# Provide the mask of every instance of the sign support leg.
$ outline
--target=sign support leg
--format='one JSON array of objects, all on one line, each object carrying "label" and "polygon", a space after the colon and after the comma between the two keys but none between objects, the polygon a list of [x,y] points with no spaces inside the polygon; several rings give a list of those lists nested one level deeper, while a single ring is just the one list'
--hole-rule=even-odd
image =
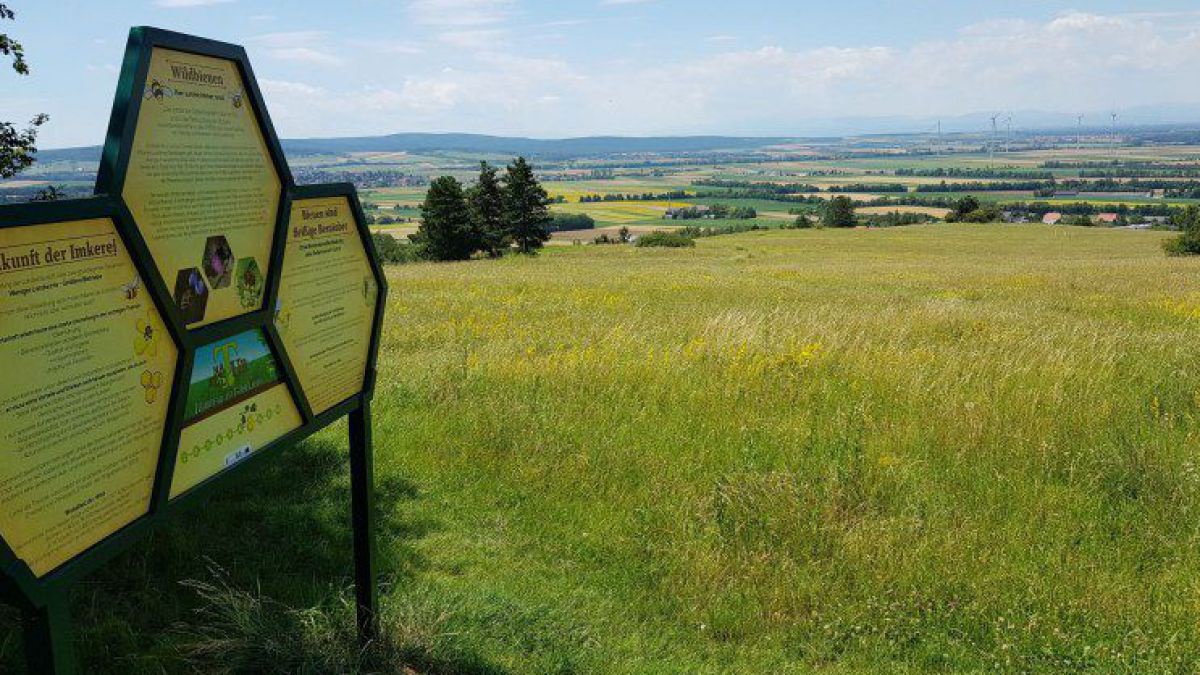
[{"label": "sign support leg", "polygon": [[65,588],[50,597],[44,607],[25,610],[25,620],[24,631],[26,656],[31,674],[62,675],[76,675],[78,671],[72,644],[72,635],[68,595]]},{"label": "sign support leg", "polygon": [[373,477],[373,446],[370,404],[369,400],[363,400],[360,407],[349,414],[350,460],[352,499],[352,514],[356,592],[357,627],[360,643],[365,645],[379,636],[378,598],[378,578],[375,565],[375,489]]}]

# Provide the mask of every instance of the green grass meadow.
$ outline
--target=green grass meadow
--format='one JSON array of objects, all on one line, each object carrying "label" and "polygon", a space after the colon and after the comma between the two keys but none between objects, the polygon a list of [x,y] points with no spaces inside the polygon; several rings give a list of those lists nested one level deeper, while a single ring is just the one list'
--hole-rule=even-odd
[{"label": "green grass meadow", "polygon": [[[1200,261],[1163,256],[1160,233],[1067,227],[940,224],[876,230],[766,231],[700,239],[694,249],[650,249],[625,246],[554,247],[537,257],[393,267],[375,410],[386,639],[363,653],[353,647],[345,428],[339,425],[217,492],[204,508],[183,517],[93,577],[75,593],[80,652],[96,673],[640,673],[1197,672],[1200,659]],[[15,628],[0,635],[0,658],[15,665],[21,642]]]}]

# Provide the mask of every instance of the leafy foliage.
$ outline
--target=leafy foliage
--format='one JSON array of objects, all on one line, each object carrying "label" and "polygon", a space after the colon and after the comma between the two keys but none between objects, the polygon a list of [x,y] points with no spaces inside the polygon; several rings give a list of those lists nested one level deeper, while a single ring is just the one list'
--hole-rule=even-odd
[{"label": "leafy foliage", "polygon": [[823,210],[822,221],[825,226],[841,228],[854,227],[856,223],[854,202],[850,197],[839,195],[830,199]]},{"label": "leafy foliage", "polygon": [[[0,34],[0,55],[9,56],[12,60],[12,67],[18,74],[26,75],[30,72],[26,61],[23,47],[19,42],[5,34]],[[15,13],[4,4],[0,4],[0,20],[15,20]]]},{"label": "leafy foliage", "polygon": [[596,229],[596,220],[591,216],[587,214],[569,214],[557,213],[553,215],[548,228],[551,232],[571,231]]},{"label": "leafy foliage", "polygon": [[377,232],[372,234],[373,243],[381,261],[388,263],[402,263],[415,262],[421,258],[420,249],[416,244],[402,242],[388,233]]},{"label": "leafy foliage", "polygon": [[957,222],[980,223],[995,222],[1001,219],[1001,214],[998,208],[992,205],[982,205],[974,196],[967,196],[955,201],[952,213],[946,215],[945,221],[950,222]]},{"label": "leafy foliage", "polygon": [[1180,234],[1164,241],[1163,246],[1166,253],[1173,256],[1200,255],[1200,208],[1193,206],[1188,207],[1174,215],[1171,222],[1182,230]]},{"label": "leafy foliage", "polygon": [[[48,115],[40,114],[32,119],[28,127],[20,131],[12,122],[0,122],[0,178],[9,178],[33,164],[35,158],[37,129],[48,120]],[[13,69],[20,75],[27,75],[29,71],[22,45],[6,34],[0,34],[0,55],[11,57]],[[0,4],[0,20],[15,20],[15,13],[3,4]]]},{"label": "leafy foliage", "polygon": [[641,236],[636,242],[636,247],[668,247],[679,248],[694,247],[695,243],[694,239],[678,232],[670,232],[654,231]]}]

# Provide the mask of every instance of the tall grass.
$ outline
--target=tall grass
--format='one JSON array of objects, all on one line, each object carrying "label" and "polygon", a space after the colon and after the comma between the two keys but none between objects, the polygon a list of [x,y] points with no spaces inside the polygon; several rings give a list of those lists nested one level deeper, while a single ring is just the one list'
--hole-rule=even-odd
[{"label": "tall grass", "polygon": [[[1162,257],[1155,234],[1032,227],[924,226],[891,231],[763,233],[699,241],[696,251],[571,250],[542,261],[400,270],[392,278],[398,291],[384,359],[386,371],[405,374],[385,384],[381,405],[386,465],[444,497],[436,508],[452,523],[447,538],[422,543],[435,568],[447,566],[443,587],[501,592],[530,606],[567,607],[596,640],[576,656],[583,670],[607,672],[792,669],[1110,669],[1192,670],[1200,657],[1192,589],[1200,567],[1197,550],[1196,418],[1200,413],[1197,266]],[[520,651],[502,642],[485,647],[516,667],[526,665]]]},{"label": "tall grass", "polygon": [[[1200,665],[1196,579],[1200,578],[1200,368],[1200,261],[1162,256],[1159,233],[1033,226],[930,225],[882,230],[767,231],[698,240],[694,249],[562,248],[536,258],[394,267],[376,408],[377,469],[382,486],[388,639],[366,654],[353,651],[344,593],[348,563],[343,459],[329,435],[280,460],[270,475],[248,480],[93,582],[86,619],[98,625],[81,646],[110,672],[250,671],[276,662],[306,672],[440,672],[632,673],[1025,671],[1194,672]],[[136,613],[151,597],[171,600],[147,618]],[[178,626],[165,637],[147,637],[153,624]],[[228,571],[214,579],[203,555]]]}]

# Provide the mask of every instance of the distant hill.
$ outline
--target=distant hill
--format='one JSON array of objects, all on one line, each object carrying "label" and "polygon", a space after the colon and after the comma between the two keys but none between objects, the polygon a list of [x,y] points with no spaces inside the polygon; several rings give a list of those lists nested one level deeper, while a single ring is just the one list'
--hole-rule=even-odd
[{"label": "distant hill", "polygon": [[[323,154],[344,154],[360,152],[402,152],[419,153],[443,151],[485,154],[523,155],[531,157],[556,158],[635,153],[703,152],[725,150],[744,150],[790,142],[795,139],[776,137],[685,136],[681,137],[627,137],[605,136],[559,139],[540,139],[455,133],[404,133],[383,136],[303,139],[284,139],[282,143],[286,154],[293,156]],[[99,146],[39,150],[39,159],[44,162],[59,161],[98,161],[102,150]]]},{"label": "distant hill", "polygon": [[354,152],[414,152],[452,151],[486,154],[516,154],[545,157],[572,157],[629,153],[698,152],[721,150],[742,150],[787,142],[792,139],[777,138],[706,136],[667,137],[627,137],[605,136],[559,139],[540,139],[453,133],[441,134],[419,133],[403,133],[384,136],[319,139],[295,139],[282,141],[286,153],[295,155],[316,154],[340,154]]},{"label": "distant hill", "polygon": [[37,158],[39,162],[68,161],[95,162],[99,162],[102,150],[101,146],[88,146],[83,147],[56,149],[38,149]]}]

